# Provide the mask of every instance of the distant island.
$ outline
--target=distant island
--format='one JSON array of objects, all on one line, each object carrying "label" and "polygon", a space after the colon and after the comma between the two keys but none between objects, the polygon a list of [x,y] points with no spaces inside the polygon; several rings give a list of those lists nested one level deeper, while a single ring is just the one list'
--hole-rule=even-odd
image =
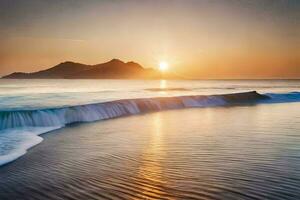
[{"label": "distant island", "polygon": [[[59,64],[51,68],[44,70],[36,72],[30,73],[17,72],[1,77],[7,79],[158,79],[162,78],[162,74],[158,71],[153,69],[149,69],[143,68],[140,64],[133,62],[124,62],[118,59],[113,59],[108,62],[100,64],[93,65],[89,65],[67,61]],[[175,78],[175,77],[165,73],[164,78]]]}]

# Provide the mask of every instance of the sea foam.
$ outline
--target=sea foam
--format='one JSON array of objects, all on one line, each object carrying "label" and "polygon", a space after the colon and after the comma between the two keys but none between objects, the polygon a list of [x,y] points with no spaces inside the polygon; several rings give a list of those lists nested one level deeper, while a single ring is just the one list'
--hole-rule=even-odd
[{"label": "sea foam", "polygon": [[10,162],[20,157],[25,154],[26,154],[27,150],[43,141],[42,140],[44,139],[38,135],[55,130],[60,128],[62,127],[58,126],[56,127],[31,127],[21,128],[9,129],[1,130],[0,133],[0,166]]}]

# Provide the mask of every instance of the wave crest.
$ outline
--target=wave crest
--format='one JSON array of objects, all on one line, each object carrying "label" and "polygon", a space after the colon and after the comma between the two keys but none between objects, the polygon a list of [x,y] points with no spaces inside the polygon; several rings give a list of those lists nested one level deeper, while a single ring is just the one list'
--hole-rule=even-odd
[{"label": "wave crest", "polygon": [[156,111],[194,107],[206,107],[230,105],[255,102],[261,100],[268,99],[268,97],[260,94],[254,91],[254,92],[237,93],[233,94],[217,95],[203,96],[205,95],[193,96],[166,97],[135,99],[128,99],[94,104],[82,105],[60,108],[39,110],[17,111],[4,111],[0,112],[0,129],[4,129],[20,127],[39,127],[62,126],[73,123],[80,122],[90,122],[99,120],[108,119],[124,116],[137,114]]}]

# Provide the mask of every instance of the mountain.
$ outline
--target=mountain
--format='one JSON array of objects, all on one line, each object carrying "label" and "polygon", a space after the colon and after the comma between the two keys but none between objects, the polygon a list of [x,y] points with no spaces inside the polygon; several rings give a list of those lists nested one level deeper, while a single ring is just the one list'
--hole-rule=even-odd
[{"label": "mountain", "polygon": [[28,73],[16,72],[6,76],[2,77],[8,79],[156,79],[161,78],[161,74],[153,69],[146,69],[137,63],[133,62],[128,62],[126,63],[120,60],[116,59],[112,59],[111,61],[105,63],[93,65],[87,65],[68,61],[59,64],[51,68],[44,70],[32,73]]}]

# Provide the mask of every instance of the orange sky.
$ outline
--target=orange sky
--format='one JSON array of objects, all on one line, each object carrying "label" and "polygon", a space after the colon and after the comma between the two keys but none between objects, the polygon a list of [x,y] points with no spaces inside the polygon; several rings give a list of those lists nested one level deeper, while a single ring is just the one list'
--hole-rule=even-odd
[{"label": "orange sky", "polygon": [[16,71],[30,72],[47,68],[67,60],[89,64],[105,62],[113,58],[117,58],[127,61],[133,60],[146,67],[156,67],[162,59],[170,63],[170,70],[190,78],[300,78],[300,16],[299,12],[300,2],[295,0],[261,0],[257,1],[235,0],[149,0],[142,1],[134,0],[89,0],[85,1],[75,0],[29,0],[25,1],[19,0],[2,0],[0,4],[0,76]]}]

